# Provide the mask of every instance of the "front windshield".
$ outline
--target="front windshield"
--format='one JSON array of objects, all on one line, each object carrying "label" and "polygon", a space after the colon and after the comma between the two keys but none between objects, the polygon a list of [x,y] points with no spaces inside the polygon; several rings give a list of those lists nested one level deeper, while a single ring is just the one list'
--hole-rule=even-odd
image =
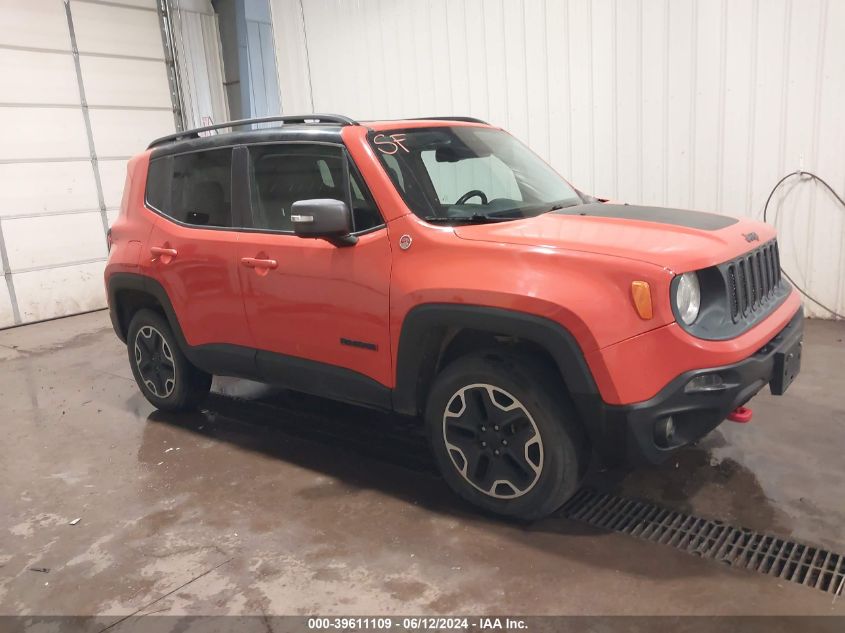
[{"label": "front windshield", "polygon": [[552,210],[582,203],[582,199],[574,189],[542,160],[512,136],[500,130],[469,126],[421,128],[370,134],[370,141],[397,188],[415,214],[430,221],[446,223],[496,221],[529,217]]}]

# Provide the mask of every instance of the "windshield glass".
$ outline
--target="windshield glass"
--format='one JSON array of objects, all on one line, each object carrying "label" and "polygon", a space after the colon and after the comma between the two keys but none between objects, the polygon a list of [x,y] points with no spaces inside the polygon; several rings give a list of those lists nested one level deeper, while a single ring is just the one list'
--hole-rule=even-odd
[{"label": "windshield glass", "polygon": [[370,134],[370,141],[394,183],[414,213],[430,221],[450,223],[496,221],[530,217],[558,208],[582,204],[582,198],[568,183],[528,148],[510,135],[500,130],[468,126],[400,130]]}]

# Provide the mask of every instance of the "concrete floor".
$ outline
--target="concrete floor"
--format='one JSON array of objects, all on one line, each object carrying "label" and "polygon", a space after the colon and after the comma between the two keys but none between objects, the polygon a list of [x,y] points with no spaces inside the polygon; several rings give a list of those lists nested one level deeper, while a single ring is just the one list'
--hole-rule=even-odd
[{"label": "concrete floor", "polygon": [[[0,406],[3,438],[0,479],[0,614],[127,614],[133,612],[195,614],[845,614],[845,599],[692,556],[668,547],[594,529],[557,516],[525,527],[480,516],[455,499],[435,473],[425,446],[413,429],[379,414],[233,380],[218,380],[204,412],[174,417],[156,412],[140,395],[131,376],[124,348],[111,331],[105,311],[0,332]],[[726,424],[667,464],[630,473],[593,473],[593,484],[678,509],[845,552],[845,379],[845,323],[809,322],[802,375],[782,399],[760,394],[753,402],[756,417],[751,425]]]}]

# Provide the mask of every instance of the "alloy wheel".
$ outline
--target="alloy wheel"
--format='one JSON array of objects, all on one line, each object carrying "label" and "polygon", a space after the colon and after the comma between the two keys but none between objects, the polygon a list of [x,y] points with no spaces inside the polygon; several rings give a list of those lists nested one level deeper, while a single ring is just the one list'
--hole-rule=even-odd
[{"label": "alloy wheel", "polygon": [[176,368],[171,349],[164,337],[157,329],[151,326],[143,326],[138,331],[135,338],[134,351],[136,366],[145,385],[156,397],[166,398],[173,393],[176,382]]},{"label": "alloy wheel", "polygon": [[543,443],[537,426],[526,407],[510,393],[494,385],[478,383],[464,386],[450,398],[443,416],[443,437],[452,463],[465,480],[478,490],[491,497],[509,499],[520,497],[532,489],[541,475],[543,464]]}]

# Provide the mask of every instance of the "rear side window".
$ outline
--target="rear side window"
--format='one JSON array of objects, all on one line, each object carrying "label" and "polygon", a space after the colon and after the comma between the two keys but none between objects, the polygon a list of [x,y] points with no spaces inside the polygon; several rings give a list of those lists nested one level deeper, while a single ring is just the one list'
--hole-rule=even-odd
[{"label": "rear side window", "polygon": [[[254,146],[249,148],[250,160],[249,172],[253,226],[260,229],[288,232],[293,230],[290,218],[292,205],[298,201],[312,199],[332,199],[348,201],[348,193],[344,186],[344,167],[345,155],[340,148],[317,145],[297,145],[287,144]],[[363,231],[381,225],[383,221],[375,205],[354,169],[350,169],[351,192],[354,232]]]},{"label": "rear side window", "polygon": [[147,204],[170,218],[186,224],[203,227],[232,227],[231,192],[231,149],[216,149],[154,159],[150,164],[147,182]]},{"label": "rear side window", "polygon": [[169,208],[170,190],[170,185],[172,173],[172,157],[165,157],[150,161],[148,172],[146,188],[146,201],[147,205],[163,213]]}]

